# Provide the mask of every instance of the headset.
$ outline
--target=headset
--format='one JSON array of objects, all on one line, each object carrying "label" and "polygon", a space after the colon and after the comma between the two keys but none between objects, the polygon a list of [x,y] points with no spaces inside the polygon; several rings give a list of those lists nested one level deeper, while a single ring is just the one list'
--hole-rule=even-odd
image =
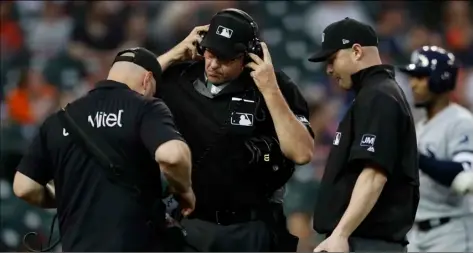
[{"label": "headset", "polygon": [[[250,57],[248,57],[248,53],[252,53],[262,58],[263,56],[263,51],[261,46],[261,42],[258,36],[259,29],[257,24],[249,14],[239,9],[233,8],[227,8],[216,13],[212,18],[212,19],[216,16],[224,14],[229,14],[241,18],[250,24],[252,28],[253,34],[253,39],[249,41],[246,47],[246,52],[245,61],[252,61]],[[200,55],[204,55],[205,49],[197,43],[196,49],[197,47],[197,51]],[[205,38],[206,33],[205,32],[200,34],[203,40],[204,36]]]}]

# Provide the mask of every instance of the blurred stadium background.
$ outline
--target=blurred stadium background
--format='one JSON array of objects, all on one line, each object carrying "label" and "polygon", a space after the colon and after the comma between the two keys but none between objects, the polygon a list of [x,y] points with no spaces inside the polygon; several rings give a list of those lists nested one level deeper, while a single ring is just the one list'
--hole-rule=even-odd
[{"label": "blurred stadium background", "polygon": [[[321,176],[337,123],[353,95],[341,91],[324,74],[323,65],[310,63],[306,60],[310,52],[315,51],[320,45],[322,29],[328,24],[348,16],[370,24],[377,30],[380,38],[380,49],[384,63],[398,65],[407,63],[412,50],[426,44],[434,44],[454,51],[463,64],[456,91],[452,95],[457,102],[473,110],[473,1],[245,1],[29,1],[1,1],[0,57],[1,65],[1,166],[0,192],[1,206],[0,251],[26,251],[21,242],[23,235],[30,231],[37,231],[41,241],[46,242],[53,213],[28,206],[13,196],[11,184],[15,167],[38,126],[46,116],[68,102],[86,93],[98,79],[104,78],[115,54],[119,49],[132,46],[144,46],[159,55],[183,39],[194,26],[207,24],[214,13],[221,9],[231,7],[241,8],[251,14],[259,25],[261,38],[268,43],[275,66],[283,70],[300,86],[309,103],[312,115],[310,120],[316,134],[316,154],[313,162],[298,169],[289,185],[286,200],[286,212],[291,213],[310,213],[313,208],[314,199],[304,194],[315,189]],[[396,77],[409,98],[410,92],[406,78],[399,72]],[[414,110],[416,118],[423,112]],[[296,229],[305,230],[296,223]]]}]

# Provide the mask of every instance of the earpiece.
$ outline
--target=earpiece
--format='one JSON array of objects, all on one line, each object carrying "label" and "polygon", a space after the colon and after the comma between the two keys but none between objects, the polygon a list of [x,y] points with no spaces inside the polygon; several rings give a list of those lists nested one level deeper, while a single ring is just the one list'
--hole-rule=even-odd
[{"label": "earpiece", "polygon": [[[203,56],[205,51],[205,49],[199,44],[201,43],[197,43],[196,47],[197,53],[201,56]],[[205,38],[206,32],[202,32],[204,31],[198,33],[198,34],[202,39],[203,41],[204,36]]]}]

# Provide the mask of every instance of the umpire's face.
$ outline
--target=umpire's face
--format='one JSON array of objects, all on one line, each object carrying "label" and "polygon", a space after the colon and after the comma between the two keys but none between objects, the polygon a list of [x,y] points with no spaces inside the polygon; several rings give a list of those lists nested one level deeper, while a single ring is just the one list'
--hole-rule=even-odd
[{"label": "umpire's face", "polygon": [[205,62],[205,71],[208,81],[216,85],[225,83],[234,79],[238,77],[242,72],[244,68],[244,58],[243,54],[239,55],[232,59],[223,59],[219,57],[209,49],[207,49],[204,54]]},{"label": "umpire's face", "polygon": [[327,61],[326,71],[328,75],[336,79],[340,87],[348,91],[352,86],[352,82],[351,75],[357,72],[356,68],[357,64],[357,58],[356,53],[354,48],[347,49],[343,49],[338,51],[331,56]]},{"label": "umpire's face", "polygon": [[409,76],[409,81],[413,94],[414,102],[416,107],[421,107],[425,106],[429,104],[433,101],[435,95],[431,92],[430,91],[428,86],[429,78],[427,77],[423,77],[411,76],[410,78]]}]

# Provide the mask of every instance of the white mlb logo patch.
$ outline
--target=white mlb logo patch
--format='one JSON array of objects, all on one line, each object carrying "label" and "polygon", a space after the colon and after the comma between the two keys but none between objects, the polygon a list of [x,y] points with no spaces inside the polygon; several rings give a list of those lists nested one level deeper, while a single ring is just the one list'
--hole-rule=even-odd
[{"label": "white mlb logo patch", "polygon": [[233,33],[233,30],[219,25],[217,29],[216,34],[227,38],[231,38]]},{"label": "white mlb logo patch", "polygon": [[231,123],[232,125],[247,126],[253,126],[253,123],[254,115],[253,115],[249,113],[244,113],[236,112],[231,114]]},{"label": "white mlb logo patch", "polygon": [[360,147],[361,146],[370,146],[370,147],[374,146],[375,142],[376,136],[371,134],[364,134],[361,139]]}]

